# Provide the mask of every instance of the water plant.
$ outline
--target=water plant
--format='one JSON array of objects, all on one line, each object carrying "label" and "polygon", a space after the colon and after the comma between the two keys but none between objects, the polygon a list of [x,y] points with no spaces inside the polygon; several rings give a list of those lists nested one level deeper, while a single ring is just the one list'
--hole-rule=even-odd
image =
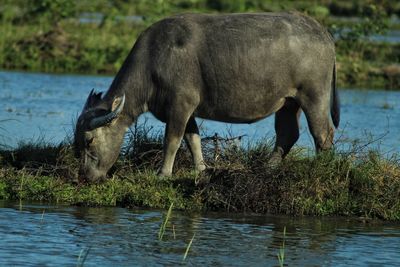
[{"label": "water plant", "polygon": [[42,225],[44,222],[45,209],[43,209],[43,210],[40,221]]},{"label": "water plant", "polygon": [[381,106],[382,109],[393,109],[394,107],[394,106],[387,102],[384,102]]},{"label": "water plant", "polygon": [[186,259],[192,244],[195,237],[195,235],[194,233],[186,248],[185,253],[183,257],[182,261],[185,261]]},{"label": "water plant", "polygon": [[283,231],[283,235],[282,244],[279,250],[279,253],[277,254],[280,267],[283,267],[284,266],[285,254],[285,245],[286,231],[286,227],[284,227]]},{"label": "water plant", "polygon": [[165,233],[166,228],[172,213],[173,205],[173,203],[172,202],[165,216],[162,224],[159,231],[158,236],[158,238],[161,242]]},{"label": "water plant", "polygon": [[85,262],[87,259],[89,253],[91,249],[91,247],[90,247],[85,249],[85,248],[81,250],[77,260],[77,262],[76,266],[79,267],[83,267]]}]

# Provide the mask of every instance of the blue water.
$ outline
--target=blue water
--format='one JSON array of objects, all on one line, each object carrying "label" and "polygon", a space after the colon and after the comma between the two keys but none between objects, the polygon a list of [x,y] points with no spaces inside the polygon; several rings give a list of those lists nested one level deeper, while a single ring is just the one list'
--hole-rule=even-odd
[{"label": "blue water", "polygon": [[[13,147],[22,142],[35,142],[39,140],[56,144],[71,136],[73,124],[80,112],[88,94],[93,87],[99,91],[107,90],[113,77],[102,76],[62,75],[0,71],[0,145]],[[342,121],[336,135],[337,148],[348,150],[354,143],[365,144],[372,143],[367,148],[376,148],[385,153],[400,152],[400,92],[340,89]],[[274,118],[272,116],[253,124],[229,124],[210,121],[198,120],[203,138],[217,133],[221,136],[236,136],[245,135],[244,142],[253,142],[265,138],[273,140],[274,136]],[[313,149],[313,142],[303,114],[301,121],[301,135],[298,145]],[[139,124],[144,122],[156,132],[163,132],[164,125],[149,114],[145,114],[139,118]]]},{"label": "blue water", "polygon": [[[158,238],[163,212],[156,210],[135,210],[120,208],[93,208],[6,202],[0,202],[0,266],[77,266],[79,254],[88,252],[84,266],[174,266],[178,265],[201,266],[279,266],[277,255],[285,239],[285,266],[400,266],[400,224],[376,222],[364,223],[354,220],[346,220],[342,218],[297,218],[281,216],[212,213],[204,214],[189,214],[173,211],[162,242]],[[189,242],[193,238],[186,261],[181,263]],[[282,236],[286,227],[286,237]]]}]

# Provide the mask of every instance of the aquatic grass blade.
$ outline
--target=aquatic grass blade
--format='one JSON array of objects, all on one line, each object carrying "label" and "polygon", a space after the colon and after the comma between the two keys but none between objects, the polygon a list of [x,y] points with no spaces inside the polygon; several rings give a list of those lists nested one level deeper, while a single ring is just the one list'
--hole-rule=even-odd
[{"label": "aquatic grass blade", "polygon": [[187,257],[189,251],[191,247],[193,241],[195,237],[195,234],[193,234],[193,236],[190,241],[186,249],[185,253],[183,257],[183,260],[181,261],[185,261]]},{"label": "aquatic grass blade", "polygon": [[163,223],[160,228],[158,235],[159,240],[162,241],[162,239],[165,233],[166,227],[171,215],[173,207],[173,203],[172,202],[168,210]]},{"label": "aquatic grass blade", "polygon": [[89,253],[91,249],[91,247],[90,247],[86,249],[83,249],[81,250],[79,256],[78,255],[77,265],[75,266],[79,267],[83,267]]},{"label": "aquatic grass blade", "polygon": [[42,228],[44,221],[45,209],[43,209],[43,210],[40,221],[40,228]]},{"label": "aquatic grass blade", "polygon": [[43,223],[44,219],[45,210],[44,208],[41,216],[41,223]]},{"label": "aquatic grass blade", "polygon": [[285,243],[286,231],[286,227],[284,227],[283,232],[283,239],[281,248],[279,249],[279,253],[277,254],[279,262],[279,266],[282,267],[284,266],[285,252]]}]

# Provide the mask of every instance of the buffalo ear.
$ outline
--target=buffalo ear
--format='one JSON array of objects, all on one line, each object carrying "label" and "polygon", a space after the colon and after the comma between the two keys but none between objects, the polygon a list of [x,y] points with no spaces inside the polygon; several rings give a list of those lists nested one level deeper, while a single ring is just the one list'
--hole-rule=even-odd
[{"label": "buffalo ear", "polygon": [[89,129],[93,129],[104,126],[105,125],[112,122],[112,121],[118,117],[118,116],[122,111],[124,107],[125,99],[125,95],[121,96],[123,97],[116,97],[113,102],[112,105],[112,110],[110,111],[106,114],[91,119],[89,123]]},{"label": "buffalo ear", "polygon": [[119,114],[122,110],[124,106],[125,100],[125,95],[123,95],[119,97],[116,97],[113,101],[111,108],[111,112],[116,112],[114,113]]}]

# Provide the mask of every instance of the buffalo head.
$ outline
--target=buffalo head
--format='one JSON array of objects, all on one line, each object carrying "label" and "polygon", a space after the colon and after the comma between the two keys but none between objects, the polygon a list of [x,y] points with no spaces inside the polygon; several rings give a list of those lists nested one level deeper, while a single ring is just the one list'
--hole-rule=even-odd
[{"label": "buffalo head", "polygon": [[106,101],[101,97],[101,93],[94,93],[92,89],[89,95],[82,111],[77,121],[74,136],[74,145],[76,157],[80,159],[80,177],[87,181],[96,181],[106,176],[107,172],[116,160],[118,156],[126,128],[126,123],[123,123],[124,117],[123,113],[125,101],[125,95]]}]

